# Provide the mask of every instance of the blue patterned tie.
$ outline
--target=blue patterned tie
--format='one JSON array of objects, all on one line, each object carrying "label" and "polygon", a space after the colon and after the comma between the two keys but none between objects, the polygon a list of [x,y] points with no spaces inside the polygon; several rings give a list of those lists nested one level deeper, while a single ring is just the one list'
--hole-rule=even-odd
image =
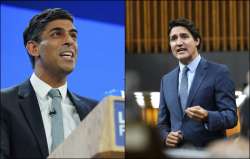
[{"label": "blue patterned tie", "polygon": [[187,66],[186,65],[183,69],[182,73],[182,77],[181,80],[179,93],[180,97],[181,104],[183,111],[185,110],[187,102],[188,96],[188,78],[187,74],[188,70],[189,70]]},{"label": "blue patterned tie", "polygon": [[48,93],[48,97],[49,95],[52,99],[52,103],[51,108],[54,113],[53,114],[51,117],[51,124],[52,128],[51,131],[52,135],[52,139],[51,152],[60,144],[63,142],[64,138],[64,133],[63,122],[62,113],[61,102],[62,98],[58,89],[51,89]]}]

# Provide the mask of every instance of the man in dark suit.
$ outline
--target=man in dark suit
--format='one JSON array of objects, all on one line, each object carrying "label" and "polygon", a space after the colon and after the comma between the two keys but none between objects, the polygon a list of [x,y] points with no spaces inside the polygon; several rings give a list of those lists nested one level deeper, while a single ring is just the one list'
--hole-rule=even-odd
[{"label": "man in dark suit", "polygon": [[197,30],[192,22],[183,18],[175,20],[169,22],[169,34],[170,46],[174,56],[179,60],[179,66],[163,77],[161,82],[160,103],[160,110],[158,116],[158,126],[162,140],[167,147],[180,147],[186,145],[191,145],[197,147],[204,147],[211,141],[216,139],[225,137],[225,130],[233,127],[237,124],[237,120],[234,84],[230,77],[228,69],[225,65],[215,63],[208,61],[200,56],[198,52],[201,42],[201,38]]},{"label": "man in dark suit", "polygon": [[62,9],[56,8],[46,10],[33,17],[23,34],[24,44],[31,60],[34,71],[30,79],[17,86],[3,90],[1,90],[1,116],[0,120],[1,134],[0,158],[45,158],[72,132],[93,108],[97,105],[97,101],[78,96],[67,89],[67,75],[71,73],[75,66],[78,54],[77,31],[73,23],[73,18],[70,13]]}]

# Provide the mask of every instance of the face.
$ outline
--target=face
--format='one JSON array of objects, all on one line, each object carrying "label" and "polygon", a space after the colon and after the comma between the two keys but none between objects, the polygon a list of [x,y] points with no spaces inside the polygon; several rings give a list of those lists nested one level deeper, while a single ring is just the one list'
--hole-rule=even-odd
[{"label": "face", "polygon": [[55,20],[48,23],[41,35],[41,41],[38,45],[37,48],[37,52],[38,56],[35,56],[36,62],[36,67],[41,67],[38,69],[42,69],[46,71],[44,72],[50,72],[50,73],[67,75],[68,74],[74,69],[76,63],[78,46],[77,41],[77,32],[74,26],[70,20]]},{"label": "face", "polygon": [[199,45],[200,39],[194,40],[194,39],[191,33],[184,27],[180,26],[173,27],[169,35],[170,37],[170,46],[173,54],[178,60],[184,64],[188,64],[189,63],[198,55],[197,46]]}]

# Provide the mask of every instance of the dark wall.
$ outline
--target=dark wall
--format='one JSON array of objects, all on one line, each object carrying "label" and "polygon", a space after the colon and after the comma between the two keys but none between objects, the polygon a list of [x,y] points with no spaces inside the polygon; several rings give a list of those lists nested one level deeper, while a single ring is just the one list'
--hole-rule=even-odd
[{"label": "dark wall", "polygon": [[[140,81],[136,83],[137,87],[133,86],[133,88],[128,88],[132,91],[159,91],[161,77],[170,71],[177,66],[178,62],[173,56],[172,54],[141,54],[137,55],[133,54],[126,54],[126,83],[133,83],[134,79],[134,76],[130,76],[130,73],[137,74],[137,78],[136,81]],[[246,81],[246,73],[249,68],[249,52],[213,52],[211,53],[201,53],[201,56],[209,60],[227,65],[229,68],[237,89],[241,89]]]}]

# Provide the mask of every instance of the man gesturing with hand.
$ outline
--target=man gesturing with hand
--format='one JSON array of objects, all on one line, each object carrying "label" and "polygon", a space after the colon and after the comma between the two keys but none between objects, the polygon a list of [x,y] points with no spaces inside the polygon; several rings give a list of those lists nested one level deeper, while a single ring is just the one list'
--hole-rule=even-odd
[{"label": "man gesturing with hand", "polygon": [[170,21],[168,31],[171,50],[173,54],[178,60],[179,64],[175,69],[163,76],[161,81],[159,113],[158,116],[158,126],[163,143],[169,147],[180,147],[186,144],[195,146],[196,147],[203,147],[213,140],[225,137],[225,130],[234,127],[237,123],[236,105],[234,92],[235,92],[234,84],[230,76],[228,68],[224,65],[211,62],[200,56],[198,52],[201,42],[201,38],[199,33],[192,22],[186,19],[181,18],[176,20]]}]

